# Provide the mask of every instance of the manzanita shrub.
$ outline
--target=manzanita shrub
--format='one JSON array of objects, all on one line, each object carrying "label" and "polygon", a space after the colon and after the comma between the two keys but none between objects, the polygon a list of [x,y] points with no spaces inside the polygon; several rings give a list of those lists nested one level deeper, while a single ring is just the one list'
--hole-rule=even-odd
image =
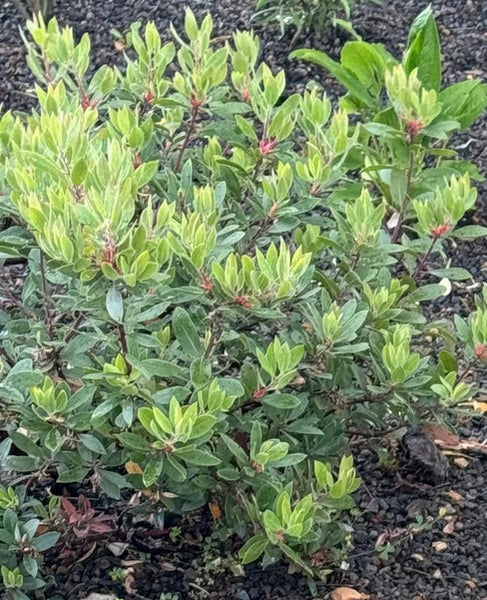
[{"label": "manzanita shrub", "polygon": [[[336,110],[320,89],[285,95],[285,75],[259,62],[259,42],[252,33],[240,32],[224,47],[213,43],[210,15],[199,24],[188,10],[183,38],[173,30],[173,41],[163,42],[153,24],[131,30],[133,49],[124,72],[106,65],[88,79],[90,41],[86,35],[76,44],[71,30],[37,19],[29,22],[28,62],[37,79],[38,109],[28,116],[2,115],[0,125],[3,230],[0,237],[1,258],[26,263],[21,289],[2,288],[1,336],[0,429],[6,438],[1,447],[0,550],[4,588],[10,598],[23,599],[22,590],[42,586],[38,565],[43,550],[60,548],[59,532],[107,533],[110,523],[85,498],[76,503],[59,497],[78,487],[116,499],[129,498],[161,522],[164,512],[194,511],[209,502],[219,506],[221,534],[241,536],[240,561],[271,563],[283,556],[310,575],[322,576],[347,545],[350,531],[340,513],[351,508],[359,480],[346,445],[347,435],[437,418],[475,395],[475,386],[464,381],[468,365],[487,361],[487,295],[468,319],[430,321],[422,310],[448,291],[447,281],[469,280],[468,271],[451,265],[446,252],[451,241],[485,235],[485,228],[459,223],[475,204],[477,171],[447,146],[451,134],[468,127],[486,106],[486,87],[474,79],[443,88],[435,22],[429,11],[417,18],[402,62],[377,45],[354,41],[345,46],[340,64],[310,50],[298,54],[325,64],[349,90]],[[35,490],[48,484],[50,492],[35,497]]]}]

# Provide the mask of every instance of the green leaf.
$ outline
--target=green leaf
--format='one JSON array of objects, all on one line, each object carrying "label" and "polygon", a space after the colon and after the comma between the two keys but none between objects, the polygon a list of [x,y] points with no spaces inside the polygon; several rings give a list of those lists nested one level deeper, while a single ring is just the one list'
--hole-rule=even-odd
[{"label": "green leaf", "polygon": [[174,312],[172,320],[172,328],[177,340],[180,344],[182,349],[188,356],[197,357],[201,355],[203,351],[203,347],[196,328],[187,311],[180,307],[177,307]]},{"label": "green leaf", "polygon": [[59,474],[57,481],[59,483],[69,483],[76,482],[81,483],[89,472],[89,468],[80,466],[68,469]]},{"label": "green leaf", "polygon": [[303,453],[292,453],[281,459],[276,461],[272,461],[272,466],[281,468],[295,465],[300,463],[307,458],[307,455]]},{"label": "green leaf", "polygon": [[107,293],[106,300],[106,308],[109,315],[111,319],[117,323],[122,323],[123,317],[123,301],[122,296],[115,286],[112,286]]},{"label": "green leaf", "polygon": [[287,544],[279,543],[279,547],[286,556],[293,562],[297,565],[301,567],[305,572],[312,576],[313,576],[313,572],[310,568],[298,554],[291,548]]},{"label": "green leaf", "polygon": [[26,436],[16,431],[10,432],[10,438],[14,445],[18,448],[24,452],[29,456],[34,457],[42,457],[43,455],[42,449],[30,439]]},{"label": "green leaf", "polygon": [[32,472],[36,471],[39,466],[39,459],[28,456],[10,456],[7,460],[7,465],[9,469],[13,471],[24,472]]},{"label": "green leaf", "polygon": [[73,184],[78,186],[82,184],[86,176],[88,167],[87,163],[85,159],[81,159],[76,162],[73,168],[71,174],[71,180]]},{"label": "green leaf", "polygon": [[440,297],[445,294],[445,287],[439,284],[429,284],[417,289],[407,296],[407,300],[411,302],[422,302],[436,299]]},{"label": "green leaf", "polygon": [[449,236],[464,240],[473,240],[487,235],[487,227],[476,225],[470,225],[455,229]]},{"label": "green leaf", "polygon": [[94,435],[88,434],[80,434],[79,437],[80,440],[83,445],[93,452],[97,454],[101,454],[103,455],[107,453],[103,445]]},{"label": "green leaf", "polygon": [[213,415],[201,415],[197,417],[192,429],[190,439],[195,439],[204,435],[210,431],[217,421],[217,417]]},{"label": "green leaf", "polygon": [[123,445],[134,450],[145,451],[149,450],[149,445],[147,441],[139,435],[129,432],[123,432],[117,435],[117,436]]},{"label": "green leaf", "polygon": [[247,564],[252,562],[258,559],[263,553],[266,549],[269,544],[269,540],[267,538],[264,534],[258,534],[249,539],[239,551],[239,557],[242,564]]},{"label": "green leaf", "polygon": [[439,95],[439,99],[442,104],[442,111],[439,118],[443,120],[453,120],[459,122],[461,128],[466,129],[481,115],[487,105],[487,85],[477,78],[476,80],[468,80],[456,83],[443,90]]},{"label": "green leaf", "polygon": [[[185,374],[185,370],[177,364],[160,359],[150,358],[152,359],[146,359],[140,362],[141,369],[151,376],[165,378],[184,379]],[[135,361],[131,364],[138,366]]]},{"label": "green leaf", "polygon": [[217,457],[206,451],[195,449],[191,447],[187,447],[176,450],[175,454],[180,458],[187,463],[192,465],[203,466],[216,466],[220,464],[221,460]]},{"label": "green leaf", "polygon": [[411,26],[408,43],[403,62],[408,74],[417,67],[418,71],[418,76],[426,89],[431,89],[439,91],[441,82],[442,67],[441,66],[441,55],[439,35],[431,6],[429,6],[420,13]]},{"label": "green leaf", "polygon": [[223,468],[218,470],[216,475],[222,479],[229,481],[236,481],[240,478],[240,474],[238,470],[228,467],[227,468]]},{"label": "green leaf", "polygon": [[202,357],[203,358],[198,358],[192,361],[190,368],[190,376],[191,382],[194,388],[198,390],[206,386],[210,380],[212,375],[211,364],[206,360]]},{"label": "green leaf", "polygon": [[248,459],[247,455],[240,445],[224,433],[221,433],[220,436],[222,440],[233,455],[239,463],[244,464],[248,463]]},{"label": "green leaf", "polygon": [[61,534],[57,532],[47,532],[36,537],[32,540],[32,544],[38,551],[42,552],[54,546],[57,542]]},{"label": "green leaf", "polygon": [[300,400],[296,397],[289,394],[285,394],[275,393],[267,395],[263,398],[262,403],[273,407],[274,408],[285,410],[291,410],[295,408],[300,405]]},{"label": "green leaf", "polygon": [[368,43],[363,41],[352,41],[345,44],[341,52],[341,62],[344,68],[353,73],[360,83],[377,97],[378,97],[383,86],[386,67],[385,62],[381,54],[374,45]]},{"label": "green leaf", "polygon": [[431,271],[431,274],[437,277],[443,278],[445,277],[452,280],[456,281],[471,280],[472,276],[466,269],[458,267],[450,267],[452,268],[435,269]]},{"label": "green leaf", "polygon": [[311,62],[323,67],[329,71],[341,84],[345,86],[350,93],[361,102],[370,108],[375,108],[376,102],[374,98],[369,92],[367,88],[350,72],[323,52],[317,50],[307,49],[300,49],[291,53],[290,58],[295,58]]},{"label": "green leaf", "polygon": [[150,487],[156,483],[161,475],[164,463],[163,458],[154,458],[149,461],[144,469],[142,478],[143,482],[146,487]]}]

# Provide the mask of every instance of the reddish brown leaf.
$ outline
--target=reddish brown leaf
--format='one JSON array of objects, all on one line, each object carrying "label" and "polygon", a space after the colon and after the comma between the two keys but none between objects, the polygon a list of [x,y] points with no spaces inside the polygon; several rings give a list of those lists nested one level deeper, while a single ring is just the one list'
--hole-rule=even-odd
[{"label": "reddish brown leaf", "polygon": [[222,512],[217,502],[211,502],[208,503],[209,508],[213,518],[216,521],[222,518]]},{"label": "reddish brown leaf", "polygon": [[370,598],[370,595],[362,593],[358,591],[348,587],[341,587],[334,589],[330,596],[331,600],[365,600]]}]

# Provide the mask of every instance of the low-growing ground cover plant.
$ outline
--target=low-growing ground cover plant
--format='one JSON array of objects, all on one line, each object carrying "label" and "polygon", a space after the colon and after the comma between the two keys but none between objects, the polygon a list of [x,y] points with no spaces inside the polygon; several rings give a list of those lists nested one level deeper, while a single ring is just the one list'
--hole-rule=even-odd
[{"label": "low-growing ground cover plant", "polygon": [[[360,38],[352,23],[353,8],[358,4],[357,0],[257,0],[255,13],[252,18],[259,24],[279,27],[282,37],[290,28],[294,33],[289,45],[292,50],[303,34],[312,32],[325,35],[335,28],[340,28],[353,37]],[[382,0],[368,0],[369,2],[378,6],[382,5]]]},{"label": "low-growing ground cover plant", "polygon": [[474,386],[464,381],[468,365],[487,361],[487,293],[468,319],[428,321],[422,307],[447,291],[447,281],[469,279],[469,273],[449,264],[446,252],[449,241],[486,235],[485,228],[460,223],[475,203],[475,167],[460,160],[447,144],[452,132],[468,127],[486,106],[485,86],[473,79],[442,89],[439,45],[433,16],[426,10],[416,21],[402,62],[380,46],[356,41],[345,46],[340,64],[312,51],[298,53],[331,69],[349,91],[335,110],[322,90],[311,88],[302,94],[285,95],[285,75],[259,63],[259,42],[252,33],[240,32],[224,47],[213,44],[211,16],[199,24],[188,10],[184,35],[163,43],[153,24],[131,30],[132,49],[124,73],[105,65],[88,79],[90,41],[86,35],[76,44],[71,30],[37,18],[29,23],[28,62],[37,79],[38,109],[29,116],[2,115],[0,125],[2,211],[1,258],[26,261],[22,290],[2,289],[1,336],[0,495],[0,555],[4,591],[15,600],[42,585],[42,552],[67,552],[66,544],[108,534],[116,525],[84,495],[74,502],[67,492],[80,488],[115,500],[129,497],[161,524],[166,512],[192,512],[210,502],[221,512],[222,535],[241,537],[240,562],[262,559],[265,566],[283,557],[311,576],[323,576],[346,548],[350,530],[340,513],[353,507],[352,496],[360,481],[346,447],[347,435],[438,418],[476,394]]},{"label": "low-growing ground cover plant", "polygon": [[[351,15],[354,4],[358,4],[353,0],[257,0],[254,20],[269,25],[274,24],[280,27],[282,36],[289,27],[294,28],[294,35],[290,44],[292,48],[304,32],[314,31],[318,33],[326,33],[330,28],[338,26],[355,35],[351,22]],[[380,0],[372,0],[378,4]]]}]

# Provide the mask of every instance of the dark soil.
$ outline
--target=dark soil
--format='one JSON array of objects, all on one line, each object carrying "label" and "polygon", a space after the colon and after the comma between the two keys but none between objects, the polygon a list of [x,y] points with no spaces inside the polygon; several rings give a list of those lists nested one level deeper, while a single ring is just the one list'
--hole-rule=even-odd
[{"label": "dark soil", "polygon": [[[58,555],[48,560],[49,572],[56,581],[56,587],[48,597],[52,600],[85,598],[91,592],[110,593],[121,598],[158,600],[161,593],[178,594],[178,599],[287,600],[329,599],[329,593],[338,586],[352,587],[370,595],[372,600],[487,600],[487,458],[455,456],[451,458],[447,475],[442,484],[433,486],[411,472],[400,449],[393,447],[379,461],[379,453],[359,439],[352,441],[358,471],[364,482],[357,495],[358,515],[353,522],[353,550],[324,584],[319,582],[317,596],[311,593],[304,577],[288,574],[285,565],[263,570],[252,564],[243,571],[231,557],[239,545],[236,541],[218,542],[218,529],[209,513],[186,516],[178,525],[182,533],[171,541],[169,531],[155,531],[122,518],[124,505],[110,509],[118,516],[119,527],[108,540],[73,542],[73,551],[60,560]],[[460,435],[481,441],[487,439],[487,424],[480,420],[460,429]],[[125,570],[125,585],[111,577],[117,567]],[[94,505],[103,506],[103,499],[94,499]]]},{"label": "dark soil", "polygon": [[[380,459],[370,446],[361,443],[356,446],[359,473],[365,483],[356,495],[361,514],[354,523],[353,551],[327,583],[319,585],[318,598],[326,598],[336,585],[350,586],[370,595],[373,600],[487,600],[487,460],[473,457],[463,469],[452,461],[446,483],[435,487],[416,482],[409,484],[399,479],[394,464]],[[161,593],[179,594],[179,600],[203,598],[244,600],[271,599],[305,600],[313,598],[303,577],[288,574],[283,566],[263,571],[254,564],[237,574],[237,565],[223,558],[233,547],[228,542],[222,546],[208,538],[214,528],[210,514],[187,517],[181,524],[182,536],[172,542],[166,534],[154,540],[148,532],[122,522],[110,541],[122,554],[116,557],[104,541],[74,545],[74,552],[63,559],[53,556],[47,565],[57,584],[47,595],[53,600],[86,598],[90,592],[107,593],[123,598],[159,600]],[[121,63],[121,57],[114,49],[110,28],[125,31],[133,21],[154,20],[163,33],[171,20],[181,28],[185,5],[189,3],[199,16],[209,10],[213,15],[218,36],[237,28],[248,28],[252,7],[252,0],[193,0],[189,2],[160,0],[57,0],[56,13],[61,23],[70,23],[78,35],[86,31],[92,36],[94,64]],[[472,77],[485,77],[487,68],[487,2],[483,0],[433,0],[433,4],[441,32],[446,82]],[[17,31],[21,21],[10,2],[0,1],[0,101],[5,108],[24,109],[32,106],[30,91],[32,84]],[[411,21],[428,2],[424,0],[383,0],[383,8],[365,6],[357,11],[354,26],[367,41],[381,42],[398,54],[402,50]],[[339,87],[320,70],[287,59],[292,32],[283,40],[276,31],[260,31],[263,58],[274,66],[286,67],[290,86],[300,90],[311,76],[323,83],[333,98],[339,93]],[[487,269],[487,240],[451,247],[452,263],[467,268],[474,277],[473,286],[481,284]],[[483,174],[487,163],[487,119],[484,115],[467,134],[458,137],[454,143],[464,157],[474,162]],[[463,284],[442,302],[441,312],[468,312],[472,292]],[[301,45],[324,49],[336,56],[345,39],[342,34],[333,33],[328,37],[317,35],[301,41]],[[480,183],[478,209],[471,219],[487,226],[487,187]],[[468,427],[462,434],[487,439],[486,422]],[[112,580],[113,568],[129,569],[125,584]],[[375,548],[378,542],[390,552],[388,559]]]}]

